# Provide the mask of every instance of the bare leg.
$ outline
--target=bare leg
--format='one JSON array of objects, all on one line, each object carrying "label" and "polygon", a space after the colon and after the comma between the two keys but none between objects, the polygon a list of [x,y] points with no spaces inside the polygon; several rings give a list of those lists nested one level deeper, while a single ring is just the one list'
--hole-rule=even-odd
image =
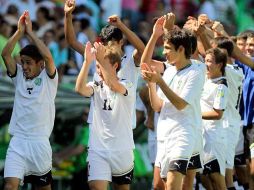
[{"label": "bare leg", "polygon": [[196,170],[194,169],[192,170],[187,170],[187,173],[185,177],[184,175],[182,186],[182,190],[192,190],[193,188],[194,179],[196,175]]},{"label": "bare leg", "polygon": [[4,179],[5,181],[4,190],[18,190],[19,186],[20,180],[19,178],[12,177],[8,177]]}]

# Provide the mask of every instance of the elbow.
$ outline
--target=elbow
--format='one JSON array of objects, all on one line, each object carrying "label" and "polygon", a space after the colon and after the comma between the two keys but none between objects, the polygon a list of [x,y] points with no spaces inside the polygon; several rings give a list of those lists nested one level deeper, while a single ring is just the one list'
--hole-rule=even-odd
[{"label": "elbow", "polygon": [[161,107],[160,106],[156,106],[152,104],[151,105],[151,106],[154,111],[154,112],[158,112],[158,114],[161,110]]},{"label": "elbow", "polygon": [[218,112],[216,112],[216,114],[214,116],[214,120],[218,120],[222,119],[223,115],[223,111],[222,110]]},{"label": "elbow", "polygon": [[176,109],[179,111],[183,111],[181,110],[185,109],[186,106],[180,105],[178,106],[176,106]]},{"label": "elbow", "polygon": [[75,87],[75,92],[81,95],[82,95],[81,90],[81,86],[77,85]]},{"label": "elbow", "polygon": [[8,55],[9,57],[9,53],[5,50],[3,50],[1,54],[2,58],[5,59]]},{"label": "elbow", "polygon": [[184,102],[184,103],[175,104],[175,108],[179,111],[182,111],[184,108],[185,110],[185,108],[188,104]]},{"label": "elbow", "polygon": [[223,114],[219,114],[215,116],[214,120],[218,120],[222,119]]}]

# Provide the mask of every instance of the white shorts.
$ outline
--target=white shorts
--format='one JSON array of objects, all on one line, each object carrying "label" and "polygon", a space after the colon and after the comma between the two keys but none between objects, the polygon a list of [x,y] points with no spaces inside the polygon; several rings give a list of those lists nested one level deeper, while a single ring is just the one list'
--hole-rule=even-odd
[{"label": "white shorts", "polygon": [[235,150],[235,155],[239,155],[244,154],[244,140],[243,129],[243,125],[241,125],[240,128],[239,136],[237,144]]},{"label": "white shorts", "polygon": [[176,135],[173,134],[166,138],[164,142],[165,142],[165,151],[162,157],[161,166],[161,178],[165,178],[166,177],[169,170],[175,170],[175,168],[170,167],[175,164],[174,161],[176,161],[182,165],[181,167],[178,166],[180,172],[185,174],[187,170],[188,162],[190,159],[194,150],[195,144],[195,138],[196,134],[194,130],[189,130],[185,128],[182,131]]},{"label": "white shorts", "polygon": [[9,177],[13,177],[21,179],[22,182],[25,176],[32,175],[41,176],[49,172],[52,168],[52,151],[48,137],[43,138],[29,139],[22,138],[13,136],[11,139],[7,152],[5,163],[4,174],[4,178]]},{"label": "white shorts", "polygon": [[239,134],[240,130],[240,126],[235,126],[229,125],[229,127],[223,129],[227,130],[226,131],[226,154],[225,152],[226,158],[226,168],[231,169],[233,169],[234,165],[235,150],[238,142]]},{"label": "white shorts", "polygon": [[159,168],[161,167],[161,163],[163,155],[164,155],[165,149],[164,141],[157,141],[157,149],[155,162],[155,166]]},{"label": "white shorts", "polygon": [[88,172],[88,181],[97,180],[113,181],[112,180],[112,176],[122,176],[130,172],[134,167],[134,157],[133,150],[117,151],[97,151],[89,150],[88,153],[88,159],[87,157],[89,171]]},{"label": "white shorts", "polygon": [[150,161],[153,165],[155,163],[157,148],[157,141],[155,140],[148,140],[148,152]]},{"label": "white shorts", "polygon": [[226,142],[225,131],[223,128],[211,127],[205,129],[203,134],[204,150],[204,164],[210,163],[212,161],[216,159],[217,159],[220,169],[220,171],[221,175],[225,176],[226,164],[226,157],[225,152],[227,152],[226,149]]}]

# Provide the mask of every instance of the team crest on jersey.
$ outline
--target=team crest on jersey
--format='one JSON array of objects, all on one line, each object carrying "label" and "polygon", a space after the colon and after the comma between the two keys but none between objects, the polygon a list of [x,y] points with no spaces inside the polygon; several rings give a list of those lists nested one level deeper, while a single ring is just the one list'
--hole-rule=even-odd
[{"label": "team crest on jersey", "polygon": [[217,95],[218,96],[216,97],[223,98],[225,94],[223,89],[218,89]]},{"label": "team crest on jersey", "polygon": [[131,82],[127,82],[126,85],[127,88],[131,88],[133,85],[133,83]]},{"label": "team crest on jersey", "polygon": [[182,81],[180,79],[177,84],[177,88],[179,89],[182,83]]},{"label": "team crest on jersey", "polygon": [[36,78],[34,82],[36,84],[34,85],[40,86],[42,81],[42,79],[40,78]]}]

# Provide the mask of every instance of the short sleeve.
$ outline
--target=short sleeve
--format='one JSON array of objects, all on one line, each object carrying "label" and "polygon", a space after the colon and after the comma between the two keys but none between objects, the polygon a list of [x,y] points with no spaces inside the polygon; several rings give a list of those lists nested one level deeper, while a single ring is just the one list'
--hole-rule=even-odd
[{"label": "short sleeve", "polygon": [[225,110],[227,104],[228,98],[228,90],[227,86],[223,85],[225,84],[219,84],[217,88],[215,97],[214,101],[213,108],[219,110]]},{"label": "short sleeve", "polygon": [[120,80],[120,82],[126,89],[126,93],[123,95],[127,96],[131,96],[135,95],[135,88],[133,82],[126,80],[122,79],[124,80]]},{"label": "short sleeve", "polygon": [[204,79],[202,71],[201,70],[199,71],[191,72],[191,74],[188,79],[185,85],[184,86],[183,90],[180,95],[181,98],[185,100],[188,104],[192,105],[196,99],[196,97],[201,95],[204,84]]}]

